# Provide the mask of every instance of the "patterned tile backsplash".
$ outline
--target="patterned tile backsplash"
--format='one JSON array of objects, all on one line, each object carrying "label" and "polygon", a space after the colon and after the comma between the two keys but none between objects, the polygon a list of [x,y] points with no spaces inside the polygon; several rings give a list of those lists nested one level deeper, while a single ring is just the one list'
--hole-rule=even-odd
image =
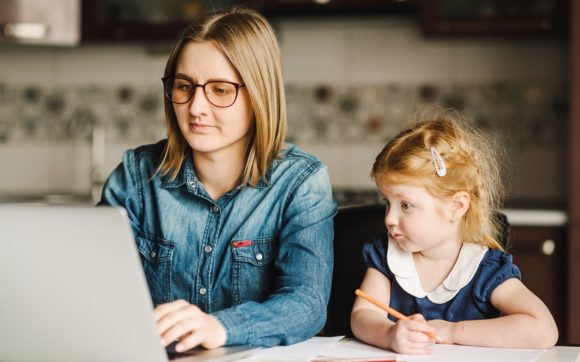
[{"label": "patterned tile backsplash", "polygon": [[[568,103],[566,84],[498,83],[441,85],[429,84],[400,84],[335,86],[329,85],[309,86],[294,84],[287,84],[287,99],[289,119],[288,140],[292,142],[314,144],[350,144],[376,142],[383,144],[407,124],[408,117],[422,105],[437,103],[467,112],[476,122],[508,148],[520,149],[535,146],[558,149],[565,146]],[[98,124],[106,126],[108,142],[123,141],[153,141],[165,136],[162,90],[154,85],[148,88],[128,86],[110,87],[101,85],[51,88],[34,85],[0,84],[0,144],[41,141],[45,142],[90,141],[92,126]]]},{"label": "patterned tile backsplash", "polygon": [[[287,84],[287,98],[289,123],[287,139],[316,154],[328,165],[336,199],[340,205],[377,202],[377,194],[368,175],[375,153],[402,128],[407,125],[408,118],[422,106],[436,103],[466,112],[508,151],[506,185],[510,199],[526,205],[560,205],[566,201],[566,158],[568,107],[567,84],[488,82],[447,85],[402,83],[337,85],[323,84],[319,85]],[[20,157],[18,150],[27,150],[24,162],[34,157],[39,171],[20,176],[24,170],[13,170],[5,174],[0,183],[0,193],[41,193],[55,188],[85,193],[89,189],[95,196],[107,173],[119,162],[121,152],[130,146],[157,141],[165,136],[163,101],[160,86],[110,86],[101,85],[66,87],[49,87],[32,84],[20,85],[0,82],[0,166],[17,165],[10,157]],[[76,155],[47,169],[42,160],[49,160],[53,153],[45,155],[42,150],[54,152],[63,147]],[[34,180],[45,180],[41,173],[50,173],[55,180],[47,183]],[[93,134],[101,136],[104,128],[106,137],[91,145]],[[105,154],[95,155],[95,143]],[[58,172],[50,171],[57,166]]]},{"label": "patterned tile backsplash", "polygon": [[163,101],[158,89],[137,89],[129,86],[114,88],[98,86],[59,88],[45,88],[33,85],[21,87],[12,87],[6,84],[0,86],[0,143],[35,141],[61,142],[66,141],[89,141],[93,125],[100,124],[106,126],[108,141],[123,140],[142,140],[146,141],[158,139],[164,136]]},{"label": "patterned tile backsplash", "polygon": [[321,86],[310,88],[288,85],[289,126],[289,139],[304,142],[348,143],[377,142],[386,142],[407,124],[409,117],[422,106],[434,103],[467,112],[479,126],[491,134],[498,137],[501,143],[508,148],[533,146],[550,147],[562,147],[565,136],[567,119],[567,90],[565,85],[521,84],[495,83],[491,84],[465,84],[449,86],[389,84],[378,86],[357,85],[349,87],[334,87]]}]

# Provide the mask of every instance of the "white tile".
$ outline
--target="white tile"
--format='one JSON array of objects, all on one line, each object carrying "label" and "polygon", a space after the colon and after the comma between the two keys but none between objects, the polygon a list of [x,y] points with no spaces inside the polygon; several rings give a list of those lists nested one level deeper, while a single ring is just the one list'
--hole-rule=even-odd
[{"label": "white tile", "polygon": [[566,184],[567,172],[566,155],[564,150],[558,150],[535,147],[516,152],[511,152],[509,156],[510,162],[510,175],[505,184],[510,186],[509,193],[511,197],[518,197],[523,199],[550,200],[564,200],[567,193]]},{"label": "white tile", "polygon": [[279,36],[284,67],[285,82],[292,83],[312,84],[323,83],[335,84],[343,82],[348,73],[346,58],[348,50],[346,46],[345,39],[347,28],[344,22],[316,21],[286,21],[279,24]]},{"label": "white tile", "polygon": [[[91,185],[91,150],[88,143],[61,143],[51,142],[39,143],[32,143],[12,144],[0,145],[0,168],[2,172],[0,179],[0,194],[36,194],[58,192],[89,193]],[[127,150],[143,144],[143,142],[134,141],[122,143],[108,143],[105,153],[105,168],[102,173],[107,177],[122,160],[122,154]]]},{"label": "white tile", "polygon": [[142,76],[148,80],[144,83],[150,84],[157,85],[161,86],[161,78],[163,77],[166,64],[167,60],[169,56],[169,50],[165,53],[160,52],[158,53],[149,53],[146,49],[146,52],[143,64],[143,72]]},{"label": "white tile", "polygon": [[124,142],[108,143],[105,154],[105,167],[104,174],[108,176],[122,161],[122,157],[125,151],[132,149],[145,144],[145,142],[135,140],[131,142]]},{"label": "white tile", "polygon": [[347,46],[349,50],[349,71],[351,79],[358,82],[378,83],[393,82],[407,82],[417,83],[443,81],[449,78],[450,72],[448,65],[449,50],[446,44],[436,41],[425,40],[420,33],[416,20],[403,18],[378,19],[357,24],[353,24],[348,34]]},{"label": "white tile", "polygon": [[335,144],[331,145],[327,144],[300,144],[301,148],[317,156],[328,168],[331,180],[332,186],[340,188],[353,188],[374,189],[375,185],[370,177],[370,173],[375,157],[384,145],[380,144],[367,144],[355,145]]},{"label": "white tile", "polygon": [[0,167],[2,174],[0,181],[0,193],[13,194],[29,193],[34,194],[56,192],[65,192],[88,193],[90,186],[90,151],[87,144],[28,143],[24,144],[14,144],[0,146]]},{"label": "white tile", "polygon": [[348,165],[342,161],[343,159],[343,151],[342,147],[324,145],[322,144],[299,144],[299,147],[305,151],[312,154],[318,158],[327,166],[332,186],[335,187],[342,185],[347,175],[348,169]]},{"label": "white tile", "polygon": [[54,74],[54,70],[56,62],[56,52],[55,48],[8,45],[0,45],[0,81],[16,84],[49,84],[55,80]]},{"label": "white tile", "polygon": [[374,161],[377,155],[384,146],[382,143],[369,143],[367,144],[358,144],[348,145],[345,149],[344,161],[348,166],[348,171],[345,178],[343,187],[370,189],[375,189],[376,186],[370,175]]},{"label": "white tile", "polygon": [[63,50],[57,54],[57,63],[55,71],[55,75],[61,84],[104,84],[113,85],[130,83],[131,84],[149,84],[149,77],[153,78],[154,74],[148,74],[144,71],[145,63],[145,53],[142,47],[134,46],[84,46],[80,48]]},{"label": "white tile", "polygon": [[567,45],[564,41],[552,40],[507,40],[503,41],[481,40],[471,40],[469,41],[450,42],[450,49],[451,55],[450,60],[454,79],[462,81],[546,81],[565,80],[568,75],[568,62]]}]

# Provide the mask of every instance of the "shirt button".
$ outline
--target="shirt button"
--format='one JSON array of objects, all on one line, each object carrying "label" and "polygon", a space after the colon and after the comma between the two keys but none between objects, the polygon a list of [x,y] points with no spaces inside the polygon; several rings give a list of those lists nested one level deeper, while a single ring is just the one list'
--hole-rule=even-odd
[{"label": "shirt button", "polygon": [[189,185],[191,188],[195,188],[196,184],[196,183],[195,181],[191,181],[190,180]]},{"label": "shirt button", "polygon": [[206,245],[204,248],[204,251],[207,253],[211,252],[213,249],[210,245]]},{"label": "shirt button", "polygon": [[214,205],[211,210],[215,213],[219,212],[219,207],[215,205]]},{"label": "shirt button", "polygon": [[256,256],[255,256],[258,261],[261,261],[263,258],[263,254],[261,253],[257,253]]},{"label": "shirt button", "polygon": [[152,259],[155,259],[157,254],[156,253],[154,250],[150,252],[150,255]]},{"label": "shirt button", "polygon": [[205,295],[207,293],[207,289],[203,287],[199,289],[199,293],[202,295]]}]

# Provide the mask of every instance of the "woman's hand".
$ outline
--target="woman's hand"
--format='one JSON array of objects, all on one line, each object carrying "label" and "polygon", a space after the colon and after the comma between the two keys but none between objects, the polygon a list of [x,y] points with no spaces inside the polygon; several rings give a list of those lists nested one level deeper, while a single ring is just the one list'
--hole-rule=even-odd
[{"label": "woman's hand", "polygon": [[391,347],[395,352],[405,354],[431,354],[431,348],[434,342],[426,333],[435,332],[434,328],[428,325],[424,318],[421,314],[417,314],[410,316],[410,320],[400,320],[392,327],[388,330]]},{"label": "woman's hand", "polygon": [[178,300],[173,302],[160,305],[155,309],[155,321],[164,346],[168,345],[177,339],[179,342],[175,348],[177,352],[183,352],[199,345],[205,348],[211,349],[219,347],[225,344],[226,338],[226,331],[220,322],[214,317],[201,311],[198,307],[189,303],[184,300]]}]

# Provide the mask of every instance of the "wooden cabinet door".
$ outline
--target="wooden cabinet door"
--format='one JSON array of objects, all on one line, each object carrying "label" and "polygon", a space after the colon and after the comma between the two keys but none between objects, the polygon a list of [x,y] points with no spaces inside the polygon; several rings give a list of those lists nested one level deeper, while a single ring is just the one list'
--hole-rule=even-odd
[{"label": "wooden cabinet door", "polygon": [[565,341],[566,324],[565,319],[565,272],[565,249],[566,231],[565,227],[534,227],[512,226],[511,232],[512,248],[511,252],[515,263],[520,269],[522,274],[522,282],[544,302],[553,314],[559,329],[560,341]]}]

